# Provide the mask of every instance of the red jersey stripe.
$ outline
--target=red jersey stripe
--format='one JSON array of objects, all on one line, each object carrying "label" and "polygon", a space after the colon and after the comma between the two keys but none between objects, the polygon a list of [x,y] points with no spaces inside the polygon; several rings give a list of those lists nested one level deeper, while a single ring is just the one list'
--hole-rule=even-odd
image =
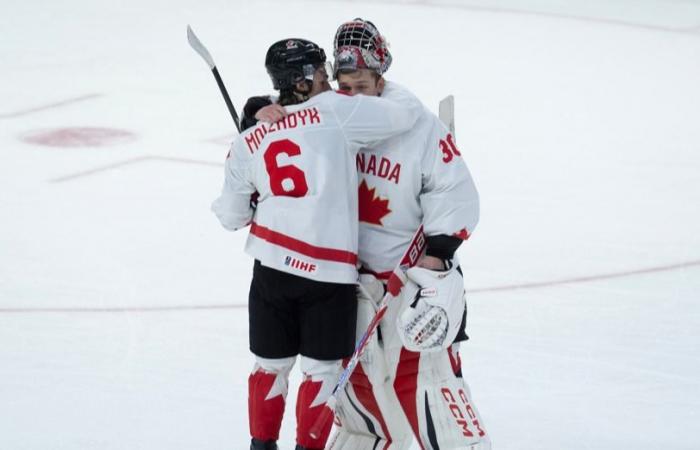
[{"label": "red jersey stripe", "polygon": [[275,231],[252,222],[250,229],[251,234],[272,244],[280,246],[312,258],[354,265],[357,265],[357,254],[348,251],[336,249],[315,246],[305,242]]}]

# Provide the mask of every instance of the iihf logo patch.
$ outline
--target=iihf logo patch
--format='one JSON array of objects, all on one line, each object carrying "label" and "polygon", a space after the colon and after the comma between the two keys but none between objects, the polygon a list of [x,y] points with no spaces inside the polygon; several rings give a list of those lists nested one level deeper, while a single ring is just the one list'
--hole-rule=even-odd
[{"label": "iihf logo patch", "polygon": [[317,270],[317,266],[315,264],[305,261],[303,261],[291,256],[286,256],[284,260],[284,264],[293,268],[299,270],[306,272],[311,273],[315,272]]},{"label": "iihf logo patch", "polygon": [[288,40],[286,44],[286,48],[289,49],[297,48],[298,46],[297,42],[293,40]]}]

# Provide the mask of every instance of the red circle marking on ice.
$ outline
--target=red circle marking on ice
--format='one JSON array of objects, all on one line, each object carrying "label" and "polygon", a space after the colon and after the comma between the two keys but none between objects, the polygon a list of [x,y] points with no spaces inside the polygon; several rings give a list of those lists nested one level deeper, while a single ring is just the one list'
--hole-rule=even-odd
[{"label": "red circle marking on ice", "polygon": [[89,127],[67,127],[47,130],[39,130],[27,133],[20,138],[24,141],[33,144],[55,147],[94,147],[119,144],[131,141],[135,139],[136,135],[129,131],[111,128]]}]

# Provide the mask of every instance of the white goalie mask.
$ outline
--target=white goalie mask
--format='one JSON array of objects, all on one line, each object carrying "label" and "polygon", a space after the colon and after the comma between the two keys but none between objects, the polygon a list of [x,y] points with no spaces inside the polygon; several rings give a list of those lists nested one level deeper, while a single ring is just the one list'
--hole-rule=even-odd
[{"label": "white goalie mask", "polygon": [[392,59],[386,40],[371,22],[359,18],[343,24],[337,30],[334,41],[334,75],[343,70],[354,71],[360,69],[370,69],[381,75],[389,69]]}]

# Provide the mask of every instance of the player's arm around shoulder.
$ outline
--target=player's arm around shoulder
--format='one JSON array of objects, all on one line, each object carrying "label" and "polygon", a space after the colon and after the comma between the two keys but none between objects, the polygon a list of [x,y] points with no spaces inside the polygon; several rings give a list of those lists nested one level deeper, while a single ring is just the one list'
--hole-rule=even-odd
[{"label": "player's arm around shoulder", "polygon": [[425,106],[414,93],[404,86],[398,83],[389,80],[385,80],[384,89],[381,95],[382,98],[399,104],[403,107],[410,110],[415,114],[419,116],[429,112]]},{"label": "player's arm around shoulder", "polygon": [[420,116],[420,112],[415,109],[408,108],[397,102],[380,97],[368,96],[360,94],[352,96],[335,92],[332,106],[341,128],[349,142],[356,145],[365,146],[393,137],[406,132],[415,126]]},{"label": "player's arm around shoulder", "polygon": [[221,193],[210,207],[225,228],[233,231],[247,226],[252,220],[255,211],[254,206],[256,194],[251,171],[252,163],[252,153],[247,149],[243,135],[239,135],[233,143],[226,159],[224,171],[224,182]]}]

